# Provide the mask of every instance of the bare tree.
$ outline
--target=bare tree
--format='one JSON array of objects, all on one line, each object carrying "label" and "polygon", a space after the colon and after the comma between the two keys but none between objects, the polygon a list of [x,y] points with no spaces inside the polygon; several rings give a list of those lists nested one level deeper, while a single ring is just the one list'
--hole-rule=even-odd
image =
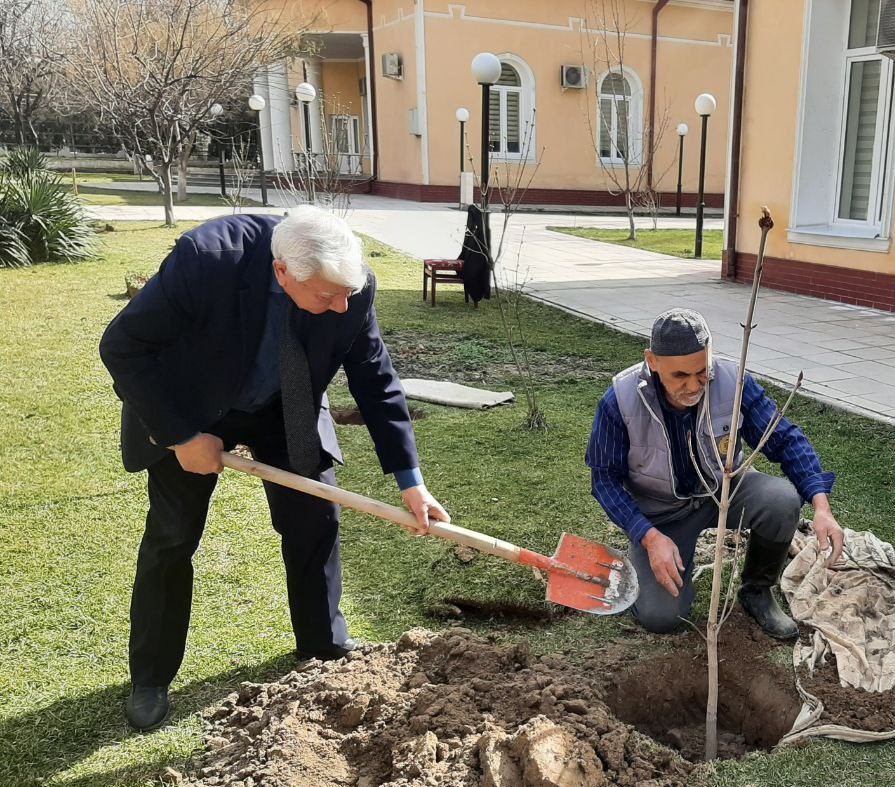
[{"label": "bare tree", "polygon": [[60,84],[66,58],[66,41],[70,40],[71,18],[64,4],[47,0],[0,0],[0,101],[0,114],[9,118],[19,142],[37,144],[39,140],[33,122],[36,116],[50,107]]},{"label": "bare tree", "polygon": [[[658,208],[658,195],[652,179],[656,152],[669,123],[667,109],[659,112],[656,121],[646,118],[640,130],[631,123],[632,87],[625,70],[627,37],[635,21],[627,17],[627,0],[589,0],[587,17],[583,26],[584,42],[582,55],[594,74],[605,74],[601,84],[596,85],[593,97],[590,90],[585,90],[585,120],[600,167],[607,181],[610,194],[623,197],[629,224],[629,240],[636,240],[635,213],[639,207],[653,214]],[[661,181],[664,171],[655,178]],[[667,165],[665,172],[673,165],[673,161]],[[591,104],[595,95],[596,105]]]},{"label": "bare tree", "polygon": [[[705,488],[712,496],[719,508],[710,605],[706,633],[708,670],[708,694],[706,710],[706,732],[705,751],[707,761],[717,757],[717,717],[719,683],[718,660],[718,641],[721,628],[732,610],[738,554],[734,555],[734,569],[721,608],[721,582],[728,514],[731,503],[737,491],[734,481],[753,465],[761,450],[777,428],[802,381],[801,372],[785,404],[771,421],[751,454],[735,466],[739,439],[739,416],[744,385],[746,360],[751,332],[754,326],[752,322],[761,279],[766,238],[773,224],[768,208],[762,206],[762,216],[759,222],[761,237],[743,335],[727,450],[723,459],[717,446],[714,459],[722,470],[721,488],[716,496],[707,480],[703,477],[696,459],[692,434],[690,438],[691,460]],[[703,397],[708,408],[710,400],[708,382]],[[711,422],[711,412],[707,411],[707,417]]]},{"label": "bare tree", "polygon": [[303,26],[291,22],[287,33],[275,13],[238,0],[80,0],[81,45],[73,66],[74,86],[83,93],[86,102],[99,107],[104,121],[111,124],[124,144],[142,158],[150,157],[152,173],[163,196],[166,225],[174,224],[171,170],[180,156],[187,155],[199,128],[208,123],[212,104],[248,94],[253,76],[259,68],[296,53]]},{"label": "bare tree", "polygon": [[[526,193],[540,166],[544,150],[534,150],[535,110],[525,123],[521,131],[521,155],[518,162],[505,161],[494,168],[485,187],[478,176],[470,148],[466,147],[466,156],[480,191],[481,206],[486,228],[483,252],[488,262],[491,284],[498,307],[501,323],[511,356],[524,389],[527,404],[525,426],[532,430],[546,430],[548,426],[547,416],[541,408],[537,393],[536,380],[537,376],[529,355],[529,342],[525,333],[520,308],[526,282],[526,271],[519,270],[519,258],[524,240],[524,229],[518,246],[515,266],[507,265],[504,259],[507,249],[510,217],[517,213]],[[502,207],[502,217],[496,241],[490,230],[491,204],[495,194]],[[501,147],[506,150],[506,138],[502,138]]]},{"label": "bare tree", "polygon": [[[343,101],[339,95],[328,96],[321,91],[308,110],[320,114],[320,150],[305,150],[295,155],[295,165],[292,171],[279,173],[275,184],[285,204],[316,204],[324,206],[343,217],[351,206],[351,191],[353,183],[366,178],[362,171],[362,162],[366,152],[363,147],[356,153],[347,152],[347,129],[336,124],[326,122],[328,116],[334,120],[352,115],[351,101]],[[285,151],[279,151],[284,158],[291,154]]]}]

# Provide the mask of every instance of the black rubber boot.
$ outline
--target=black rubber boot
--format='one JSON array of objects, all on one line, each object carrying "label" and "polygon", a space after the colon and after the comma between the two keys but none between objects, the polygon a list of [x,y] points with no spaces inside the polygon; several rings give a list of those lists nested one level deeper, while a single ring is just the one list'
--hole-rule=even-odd
[{"label": "black rubber boot", "polygon": [[787,558],[789,543],[769,541],[754,533],[750,533],[742,574],[742,583],[738,593],[740,603],[747,613],[754,618],[767,634],[777,639],[792,639],[798,635],[798,627],[794,620],[782,611],[773,595],[772,588],[778,582]]},{"label": "black rubber boot", "polygon": [[128,720],[133,727],[141,731],[147,731],[153,729],[161,724],[167,715],[169,708],[167,686],[134,686],[126,704],[126,712]]}]

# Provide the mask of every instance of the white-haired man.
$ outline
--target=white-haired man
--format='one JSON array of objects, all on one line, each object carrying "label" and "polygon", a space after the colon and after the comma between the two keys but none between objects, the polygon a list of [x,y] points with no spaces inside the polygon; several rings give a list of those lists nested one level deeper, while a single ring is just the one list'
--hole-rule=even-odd
[{"label": "white-haired man", "polygon": [[[149,509],[138,558],[132,598],[129,655],[132,689],[127,705],[128,720],[139,730],[160,725],[168,711],[168,687],[183,660],[192,598],[192,557],[202,536],[210,498],[222,467],[220,451],[245,443],[258,460],[334,485],[333,462],[342,462],[325,390],[341,366],[373,440],[384,473],[394,474],[406,505],[416,516],[420,532],[426,530],[428,518],[449,521],[448,514],[424,487],[406,400],[379,331],[374,307],[375,279],[363,262],[361,245],[342,218],[308,205],[286,217],[241,215],[212,220],[184,234],[151,280],[107,327],[99,349],[122,403],[122,458],[128,472],[148,470]],[[335,504],[265,482],[272,524],[281,536],[292,625],[299,657],[340,658],[355,647],[339,608],[341,581],[338,535],[339,511]]]},{"label": "white-haired man", "polygon": [[[700,531],[717,525],[718,509],[713,497],[720,487],[722,472],[715,456],[727,454],[738,370],[734,362],[710,357],[710,333],[704,318],[694,310],[677,308],[656,317],[644,361],[617,374],[598,407],[585,460],[592,470],[592,492],[612,520],[624,530],[631,543],[630,554],[640,582],[640,593],[632,611],[638,622],[656,634],[676,630],[689,612],[695,595],[692,582],[694,552]],[[831,547],[831,563],[842,551],[843,535],[827,501],[835,476],[823,471],[816,452],[800,429],[783,418],[761,451],[780,466],[786,479],[751,470],[740,477],[727,522],[735,528],[743,516],[743,527],[750,530],[738,601],[770,636],[785,639],[798,635],[797,624],[780,609],[771,591],[782,572],[803,503],[809,500],[815,508],[814,528],[821,548]],[[740,410],[741,429],[738,437],[755,447],[778,410],[752,376],[746,375]],[[736,466],[743,461],[738,438]],[[694,468],[692,456],[698,457],[699,469]],[[713,488],[705,489],[701,477]],[[709,397],[704,396],[709,379]]]}]

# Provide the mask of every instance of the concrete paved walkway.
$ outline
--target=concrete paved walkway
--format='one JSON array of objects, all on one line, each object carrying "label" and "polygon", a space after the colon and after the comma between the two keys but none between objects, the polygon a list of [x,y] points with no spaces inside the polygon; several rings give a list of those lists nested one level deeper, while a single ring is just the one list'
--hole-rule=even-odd
[{"label": "concrete paved walkway", "polygon": [[[506,224],[500,276],[508,283],[521,284],[528,295],[568,311],[645,338],[657,313],[674,306],[692,307],[704,314],[712,328],[716,352],[737,359],[750,287],[721,280],[719,261],[692,261],[569,236],[546,229],[549,225],[626,227],[625,217],[537,212],[514,214]],[[865,415],[895,424],[895,314],[764,289],[758,300],[748,362],[751,372],[786,385],[793,384],[800,370],[804,372],[804,393]],[[450,207],[361,195],[352,197],[347,221],[356,229],[415,257],[454,257],[461,247],[465,215]],[[126,207],[91,207],[90,214],[108,220],[138,219],[161,220],[161,208]],[[184,220],[200,220],[227,212],[228,208],[176,208],[177,217]],[[693,227],[693,217],[659,219],[662,227]],[[503,215],[492,217],[492,233],[496,243],[505,228]],[[721,219],[707,219],[706,228],[721,228]],[[282,194],[271,193],[271,201],[282,201]],[[245,195],[260,200],[260,194],[250,192]],[[257,211],[282,212],[283,207]]]}]

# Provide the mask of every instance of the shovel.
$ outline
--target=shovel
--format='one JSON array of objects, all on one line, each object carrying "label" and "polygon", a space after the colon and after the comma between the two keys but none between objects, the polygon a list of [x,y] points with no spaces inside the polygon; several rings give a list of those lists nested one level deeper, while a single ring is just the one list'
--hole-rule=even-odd
[{"label": "shovel", "polygon": [[[627,558],[618,550],[566,533],[562,533],[555,556],[548,557],[499,539],[451,524],[430,520],[427,534],[436,536],[518,564],[530,566],[547,576],[547,601],[592,614],[614,614],[626,610],[637,598],[638,588],[636,573]],[[410,511],[227,452],[222,452],[221,459],[224,466],[391,522],[415,528],[419,526],[416,518]]]}]

